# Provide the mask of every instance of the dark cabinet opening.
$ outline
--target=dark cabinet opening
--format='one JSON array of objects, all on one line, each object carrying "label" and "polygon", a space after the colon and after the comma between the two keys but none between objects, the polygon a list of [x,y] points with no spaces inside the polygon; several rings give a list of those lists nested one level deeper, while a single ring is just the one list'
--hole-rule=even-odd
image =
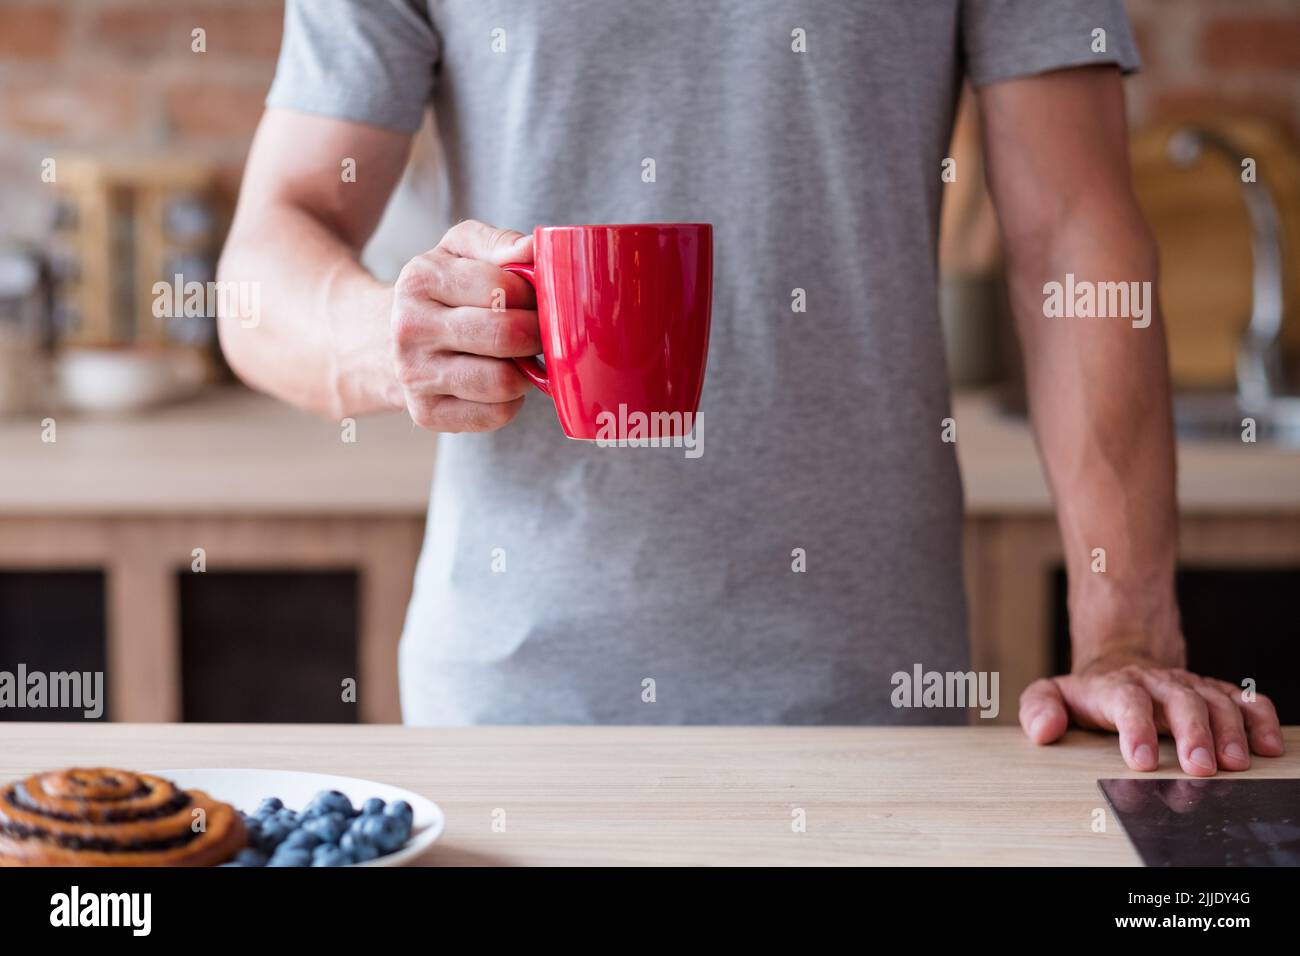
[{"label": "dark cabinet opening", "polygon": [[202,722],[357,722],[357,704],[343,701],[344,681],[357,679],[358,581],[354,572],[185,571],[178,574],[181,637],[183,720]]},{"label": "dark cabinet opening", "polygon": [[[0,706],[0,720],[57,721],[106,720],[108,714],[105,637],[105,581],[103,572],[91,570],[23,571],[0,571],[0,668],[18,691],[28,691],[33,686],[28,680],[18,687],[20,670],[26,675],[41,674],[46,684],[46,706],[36,707]],[[80,699],[82,707],[56,707],[47,705],[56,701],[51,685],[58,684],[57,701]],[[86,716],[92,699],[99,717]],[[70,697],[73,679],[77,682],[76,698]]]}]

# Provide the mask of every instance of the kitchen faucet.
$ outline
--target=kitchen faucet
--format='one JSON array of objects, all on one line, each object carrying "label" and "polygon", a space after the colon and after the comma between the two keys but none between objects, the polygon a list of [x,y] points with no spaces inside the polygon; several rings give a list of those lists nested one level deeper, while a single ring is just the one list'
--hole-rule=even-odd
[{"label": "kitchen faucet", "polygon": [[[1237,399],[1243,413],[1271,417],[1282,410],[1277,403],[1284,391],[1280,336],[1284,312],[1282,235],[1276,201],[1267,183],[1261,179],[1249,182],[1241,179],[1242,195],[1249,215],[1253,269],[1250,318],[1236,354]],[[1168,156],[1176,166],[1187,168],[1199,160],[1207,148],[1223,155],[1238,169],[1244,157],[1243,151],[1221,135],[1201,128],[1185,127],[1174,133],[1168,144]]]}]

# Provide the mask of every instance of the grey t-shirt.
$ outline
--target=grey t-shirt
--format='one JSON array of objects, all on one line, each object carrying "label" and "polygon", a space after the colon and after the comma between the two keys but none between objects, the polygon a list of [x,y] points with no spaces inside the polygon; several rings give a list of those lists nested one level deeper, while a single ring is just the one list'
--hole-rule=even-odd
[{"label": "grey t-shirt", "polygon": [[445,152],[453,215],[529,232],[537,224],[661,221],[711,221],[715,234],[714,305],[703,413],[703,455],[689,459],[680,448],[603,448],[564,439],[548,398],[534,392],[515,421],[499,432],[441,437],[427,532],[400,650],[403,713],[410,723],[831,724],[963,722],[965,712],[891,707],[894,671],[966,669],[968,660],[960,555],[961,489],[952,445],[941,440],[949,399],[937,307],[936,245],[944,160],[961,79],[983,84],[1061,67],[1109,62],[1131,70],[1138,62],[1120,0],[658,0],[649,4],[599,0],[289,0],[283,50],[268,104],[411,132],[431,105]]}]

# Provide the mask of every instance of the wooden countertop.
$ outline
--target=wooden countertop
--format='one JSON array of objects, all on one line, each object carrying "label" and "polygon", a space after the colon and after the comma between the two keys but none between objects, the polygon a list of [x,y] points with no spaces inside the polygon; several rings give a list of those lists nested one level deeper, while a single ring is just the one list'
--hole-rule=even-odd
[{"label": "wooden countertop", "polygon": [[427,508],[437,437],[414,426],[405,414],[356,418],[355,442],[344,443],[342,425],[313,416],[237,385],[213,389],[193,400],[129,417],[56,416],[57,442],[43,443],[39,418],[0,421],[0,514],[69,516],[158,515],[302,515],[307,514],[398,515],[423,514]]},{"label": "wooden countertop", "polygon": [[[965,488],[967,513],[981,515],[1052,514],[1053,508],[1028,421],[1002,413],[986,393],[967,393],[954,396],[954,417],[957,423],[957,450]],[[1178,488],[1180,511],[1183,515],[1300,514],[1300,451],[1265,443],[1245,444],[1238,441],[1178,441]]]},{"label": "wooden countertop", "polygon": [[[154,515],[422,515],[426,509],[436,444],[435,436],[414,427],[403,414],[358,418],[356,443],[343,443],[339,424],[312,417],[236,385],[212,390],[198,399],[128,419],[59,416],[56,444],[43,443],[38,418],[0,421],[0,515],[108,516],[133,514]],[[1030,432],[1024,421],[1000,415],[986,395],[959,394],[954,408],[968,513],[978,515],[1049,514],[1052,506]],[[1261,444],[1183,442],[1180,446],[1180,496],[1184,513],[1235,514],[1300,514],[1300,453]]]},{"label": "wooden countertop", "polygon": [[[1112,737],[1072,731],[1062,744],[1037,749],[1014,727],[951,728],[496,728],[424,729],[393,726],[165,725],[0,723],[0,781],[60,767],[112,765],[141,770],[174,767],[268,767],[346,774],[406,787],[439,802],[448,816],[447,831],[423,862],[431,864],[832,864],[1135,865],[1139,861],[1110,812],[1106,833],[1091,832],[1092,810],[1106,806],[1097,778],[1140,776],[1124,768]],[[1259,757],[1244,776],[1300,778],[1300,727],[1286,728],[1288,755],[1270,761]],[[1170,742],[1164,742],[1160,776],[1178,776]],[[506,832],[492,832],[493,813],[505,810]],[[806,813],[806,832],[793,832],[794,810]]]}]

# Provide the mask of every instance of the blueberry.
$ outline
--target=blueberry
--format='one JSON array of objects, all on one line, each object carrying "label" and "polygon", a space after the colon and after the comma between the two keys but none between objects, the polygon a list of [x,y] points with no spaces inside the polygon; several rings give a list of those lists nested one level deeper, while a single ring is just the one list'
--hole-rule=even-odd
[{"label": "blueberry", "polygon": [[314,834],[323,843],[336,845],[349,826],[341,814],[332,813],[319,816],[311,817],[302,824],[302,830]]},{"label": "blueberry", "polygon": [[362,815],[377,815],[382,813],[385,808],[385,801],[380,798],[374,797],[365,801],[361,810]]},{"label": "blueberry", "polygon": [[274,819],[285,823],[295,828],[299,822],[299,815],[294,811],[287,808],[283,808],[275,812]]},{"label": "blueberry", "polygon": [[346,795],[336,790],[318,792],[311,802],[309,809],[314,816],[322,815],[326,813],[337,812],[350,817],[354,812],[351,802]]},{"label": "blueberry", "polygon": [[380,855],[380,851],[371,838],[351,829],[342,838],[340,842],[340,848],[351,856],[354,861],[360,863],[374,859]]},{"label": "blueberry", "polygon": [[311,866],[316,867],[338,867],[350,865],[352,858],[348,853],[336,846],[328,844],[321,844],[313,852]]},{"label": "blueberry", "polygon": [[262,821],[257,818],[247,818],[243,821],[249,843],[255,845],[258,841],[261,835],[263,825]]},{"label": "blueberry", "polygon": [[240,851],[234,859],[234,865],[250,867],[260,867],[266,865],[267,861],[267,855],[259,850],[251,847]]},{"label": "blueberry", "polygon": [[375,815],[362,818],[362,823],[358,831],[359,836],[369,838],[377,847],[382,855],[391,853],[400,847],[406,840],[406,832],[402,822],[397,816]]},{"label": "blueberry", "polygon": [[280,821],[273,820],[263,825],[260,840],[256,847],[266,852],[271,852],[284,841],[293,830]]},{"label": "blueberry", "polygon": [[280,810],[285,806],[279,797],[268,797],[262,801],[256,813],[256,817],[263,817],[271,815]]},{"label": "blueberry", "polygon": [[312,850],[323,841],[319,836],[305,829],[296,829],[290,833],[281,845],[281,849],[295,849]]},{"label": "blueberry", "polygon": [[307,867],[311,865],[312,859],[311,853],[304,849],[287,849],[281,848],[275,852],[267,863],[266,867]]},{"label": "blueberry", "polygon": [[387,806],[384,811],[385,815],[397,817],[405,821],[408,832],[413,825],[414,812],[410,804],[403,800],[399,800],[392,803]]}]

